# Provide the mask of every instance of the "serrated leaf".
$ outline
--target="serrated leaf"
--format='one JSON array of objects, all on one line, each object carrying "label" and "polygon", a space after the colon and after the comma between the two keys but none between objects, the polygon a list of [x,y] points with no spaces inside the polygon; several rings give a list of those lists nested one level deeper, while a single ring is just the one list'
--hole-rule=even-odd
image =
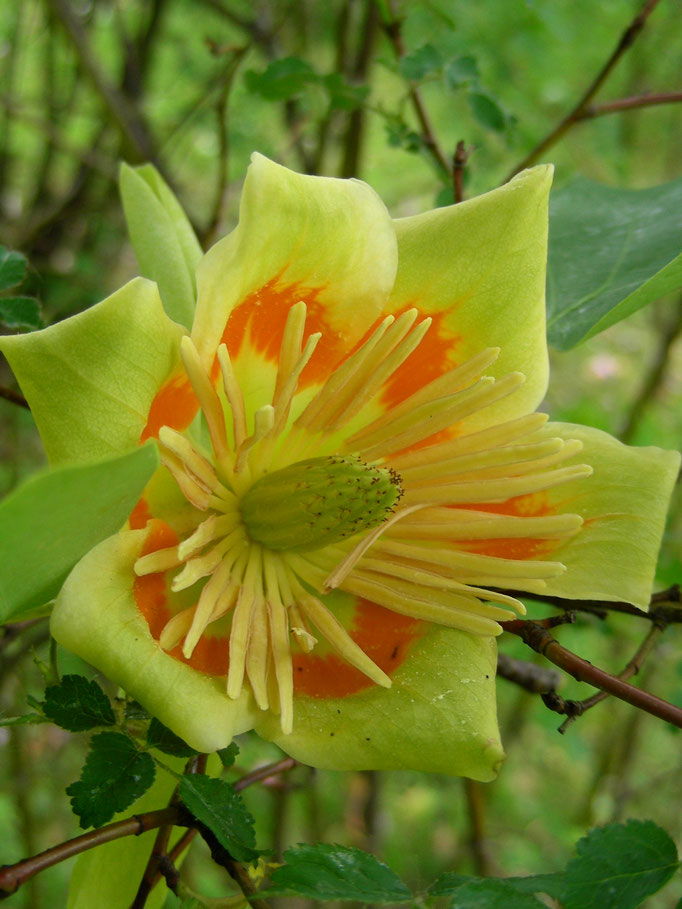
[{"label": "serrated leaf", "polygon": [[0,503],[0,621],[14,618],[54,598],[74,564],[98,543],[117,532],[126,520],[158,463],[158,455],[154,444],[146,445],[127,454],[96,463],[63,467],[33,476]]},{"label": "serrated leaf", "polygon": [[481,125],[488,129],[498,132],[504,131],[507,125],[507,117],[495,100],[490,95],[480,92],[471,92],[468,97],[468,103],[474,117]]},{"label": "serrated leaf", "polygon": [[186,744],[183,739],[173,733],[157,719],[153,718],[150,723],[147,734],[147,745],[171,756],[189,758],[199,753]]},{"label": "serrated leaf", "polygon": [[504,878],[503,881],[511,886],[519,892],[526,893],[543,893],[547,894],[557,900],[564,884],[564,874],[560,872],[555,873],[551,873],[532,875],[525,877]]},{"label": "serrated leaf", "polygon": [[150,720],[150,714],[136,701],[131,699],[126,701],[125,708],[125,721],[131,723],[141,723]]},{"label": "serrated leaf", "polygon": [[5,290],[16,286],[23,281],[26,275],[28,262],[25,257],[20,253],[15,251],[11,251],[0,244],[0,290]]},{"label": "serrated leaf", "polygon": [[449,909],[501,909],[544,909],[544,904],[531,894],[520,892],[513,886],[503,879],[488,878],[472,880],[461,885],[455,892],[449,905]]},{"label": "serrated leaf", "polygon": [[253,93],[272,101],[279,101],[288,99],[298,96],[308,84],[318,81],[319,77],[310,63],[294,56],[289,56],[272,61],[264,71],[259,73],[253,70],[246,71],[244,79],[247,89]]},{"label": "serrated leaf", "polygon": [[335,109],[352,110],[362,106],[368,95],[370,90],[367,85],[354,85],[346,81],[340,73],[334,72],[322,77],[321,81],[329,96],[330,107]]},{"label": "serrated leaf", "polygon": [[115,814],[128,808],[153,784],[155,775],[154,761],[149,754],[139,751],[131,740],[123,734],[112,732],[101,732],[92,738],[88,755],[80,779],[65,790],[71,798],[72,811],[80,817],[80,827],[99,827],[108,822]]},{"label": "serrated leaf", "polygon": [[651,821],[630,820],[625,824],[614,824],[594,829],[578,842],[576,856],[568,863],[565,873],[565,884],[559,900],[565,909],[634,909],[648,896],[658,891],[670,878],[679,866],[675,844],[666,832]]},{"label": "serrated leaf", "polygon": [[[512,891],[519,895],[525,895],[539,893],[545,893],[557,899],[563,885],[563,875],[559,873],[541,874],[524,877],[498,878],[479,878],[458,874],[451,872],[446,872],[440,876],[428,890],[428,894],[433,897],[455,895],[460,896],[470,894],[474,899],[480,888],[474,885],[492,883],[492,887],[486,890],[486,886],[480,889],[484,899],[486,892],[500,900],[503,894],[500,888],[495,889],[499,883],[504,886],[504,891],[508,894]],[[481,906],[489,905],[482,901]],[[480,903],[471,903],[477,907]],[[536,900],[532,905],[539,905]],[[497,905],[491,901],[490,906]],[[520,909],[525,905],[520,903]]]},{"label": "serrated leaf", "polygon": [[404,56],[399,63],[399,69],[404,78],[409,81],[416,82],[421,80],[432,73],[438,71],[443,63],[443,59],[439,51],[431,44],[427,43]]},{"label": "serrated leaf", "polygon": [[401,147],[410,152],[418,152],[423,146],[423,142],[421,136],[413,130],[403,121],[399,119],[391,119],[385,125],[387,136],[388,144],[393,147]]},{"label": "serrated leaf", "polygon": [[350,900],[364,902],[387,903],[405,902],[413,899],[407,887],[390,868],[371,855],[357,848],[328,844],[302,844],[286,851],[284,857],[286,864],[274,871],[272,877],[273,888],[262,893],[269,898],[275,891],[279,894],[297,895],[318,900]]},{"label": "serrated leaf", "polygon": [[50,686],[46,689],[43,710],[46,716],[59,726],[73,732],[79,732],[103,725],[115,725],[116,721],[115,715],[108,697],[98,684],[79,675],[74,674],[64,676],[59,685]]},{"label": "serrated leaf", "polygon": [[185,774],[181,780],[179,788],[180,797],[191,813],[212,831],[220,843],[238,862],[250,862],[257,858],[259,854],[255,847],[254,819],[248,811],[241,797],[230,784],[223,780],[200,775]]},{"label": "serrated leaf", "polygon": [[454,893],[464,884],[476,878],[468,875],[461,875],[454,872],[444,872],[428,889],[428,895],[433,897],[450,895]]},{"label": "serrated leaf", "polygon": [[236,743],[232,742],[229,746],[217,752],[223,766],[227,768],[233,766],[240,749]]},{"label": "serrated leaf", "polygon": [[478,67],[476,59],[471,56],[462,56],[447,63],[444,69],[445,80],[450,88],[456,88],[477,79],[478,75]]},{"label": "serrated leaf", "polygon": [[39,301],[33,297],[23,296],[0,297],[0,322],[10,328],[20,330],[36,330],[42,328],[44,324],[41,314]]},{"label": "serrated leaf", "polygon": [[630,315],[645,305],[682,286],[682,223],[679,214],[682,204],[682,179],[649,189],[631,190],[608,187],[584,178],[578,178],[551,196],[547,293],[548,339],[551,345],[561,350],[567,350]]}]

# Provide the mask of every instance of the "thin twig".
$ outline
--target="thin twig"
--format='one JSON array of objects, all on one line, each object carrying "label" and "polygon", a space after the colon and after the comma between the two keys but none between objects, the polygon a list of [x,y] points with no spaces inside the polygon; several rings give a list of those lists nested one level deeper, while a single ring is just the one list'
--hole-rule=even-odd
[{"label": "thin twig", "polygon": [[668,370],[671,351],[678,338],[682,335],[682,298],[680,298],[672,315],[661,332],[655,354],[645,376],[638,394],[630,407],[626,420],[618,436],[623,442],[629,442],[633,437],[641,419],[648,405],[654,398],[664,382]]},{"label": "thin twig", "polygon": [[562,677],[557,671],[522,660],[513,658],[504,653],[499,653],[497,661],[497,676],[505,679],[534,694],[543,693],[553,690],[559,686]]},{"label": "thin twig", "polygon": [[[275,775],[287,772],[297,766],[298,762],[294,758],[287,757],[271,764],[258,768],[243,776],[233,784],[236,791],[241,791],[249,786]],[[182,854],[189,846],[198,833],[197,828],[189,828],[182,836],[168,854],[168,859],[174,865]],[[163,875],[157,868],[152,883],[152,887],[156,885]]]},{"label": "thin twig", "polygon": [[217,180],[212,211],[206,230],[202,233],[202,238],[205,248],[209,247],[215,240],[217,231],[224,215],[227,198],[226,188],[228,184],[229,166],[229,131],[228,127],[229,113],[229,99],[239,65],[246,53],[247,47],[234,49],[233,56],[228,65],[221,91],[215,106],[219,147]]},{"label": "thin twig", "polygon": [[15,405],[28,409],[30,409],[28,402],[21,394],[3,386],[0,386],[0,398],[4,399]]},{"label": "thin twig", "polygon": [[101,68],[95,52],[87,35],[68,0],[48,0],[48,5],[62,25],[78,56],[81,65],[104,104],[112,121],[118,128],[136,155],[142,160],[153,161],[159,170],[163,170],[156,156],[152,139],[147,126],[140,113],[130,100],[111,83]]},{"label": "thin twig", "polygon": [[609,612],[614,612],[631,615],[656,623],[662,621],[666,624],[675,624],[682,623],[682,592],[679,585],[676,584],[652,595],[648,611],[644,610],[624,601],[592,600],[576,600],[540,594],[533,594],[532,599],[572,612],[586,612],[606,619]]},{"label": "thin twig", "polygon": [[467,149],[463,140],[458,140],[453,158],[452,174],[453,178],[453,191],[454,203],[458,203],[464,200],[463,187],[463,177],[465,168],[470,154],[472,150],[471,148]]},{"label": "thin twig", "polygon": [[491,865],[488,844],[485,834],[485,810],[484,795],[481,785],[477,781],[465,778],[463,782],[469,818],[469,845],[471,849],[475,872],[481,877],[488,877],[491,873]]},{"label": "thin twig", "polygon": [[[552,691],[549,697],[542,696],[544,703],[551,709],[558,713],[566,715],[566,720],[557,730],[563,735],[577,717],[582,715],[594,706],[610,696],[608,692],[601,691],[582,701],[565,700]],[[664,629],[663,625],[652,625],[648,633],[636,652],[623,670],[617,677],[622,680],[626,680],[634,675],[638,674],[645,660],[653,649]]]},{"label": "thin twig", "polygon": [[[365,12],[360,25],[360,43],[354,63],[348,75],[353,83],[363,83],[367,77],[378,32],[379,16],[377,5],[373,0],[366,0]],[[344,177],[354,177],[358,175],[360,164],[366,120],[366,111],[362,105],[349,112],[346,131],[342,141],[343,155],[339,176]]]},{"label": "thin twig", "polygon": [[[170,823],[160,827],[136,894],[130,909],[143,909],[152,890],[158,882],[161,876],[168,877],[170,870],[177,876],[174,863],[166,853],[174,825]],[[206,755],[196,755],[189,760],[185,768],[185,773],[195,774],[205,772],[206,764]],[[176,785],[167,807],[176,807],[179,803],[179,790]]]},{"label": "thin twig", "polygon": [[113,163],[96,154],[92,141],[88,141],[88,149],[80,148],[63,136],[60,130],[48,120],[38,117],[29,111],[6,95],[0,95],[0,106],[10,112],[13,116],[48,139],[57,149],[85,165],[90,169],[110,179],[116,179],[116,169]]},{"label": "thin twig", "polygon": [[235,790],[239,792],[255,783],[268,778],[288,771],[299,765],[299,762],[289,756],[274,763],[257,768],[239,779],[233,784]]},{"label": "thin twig", "polygon": [[614,113],[622,112],[634,109],[682,102],[682,90],[673,92],[651,93],[617,99],[599,104],[589,105],[575,118],[579,121],[590,119]]},{"label": "thin twig", "polygon": [[[450,172],[450,165],[446,156],[438,144],[429,116],[418,88],[413,84],[409,84],[408,94],[421,128],[421,139],[426,149],[440,169],[447,174]],[[387,0],[385,5],[390,15],[383,20],[384,30],[388,37],[396,57],[400,61],[406,56],[406,50],[402,35],[402,20],[396,13],[394,0]]]},{"label": "thin twig", "polygon": [[1,866],[0,871],[0,899],[4,899],[18,890],[20,886],[36,874],[73,856],[110,841],[130,835],[138,836],[150,830],[169,824],[183,826],[187,818],[186,813],[178,807],[168,807],[128,818],[83,834],[36,855],[11,865]]},{"label": "thin twig", "polygon": [[520,637],[531,648],[581,682],[586,682],[594,687],[607,692],[665,721],[682,728],[682,709],[626,682],[602,670],[563,647],[540,622],[513,620],[501,623],[504,630]]},{"label": "thin twig", "polygon": [[524,158],[510,173],[506,178],[505,183],[522,170],[534,163],[543,155],[545,151],[555,144],[578,122],[584,118],[583,114],[592,100],[609,76],[623,55],[634,43],[650,15],[658,4],[659,0],[646,0],[641,9],[623,33],[616,47],[575,106]]}]

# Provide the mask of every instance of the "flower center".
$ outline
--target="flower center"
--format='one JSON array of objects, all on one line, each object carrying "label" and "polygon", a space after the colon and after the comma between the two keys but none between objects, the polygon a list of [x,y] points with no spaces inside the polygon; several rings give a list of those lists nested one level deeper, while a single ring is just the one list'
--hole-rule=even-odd
[{"label": "flower center", "polygon": [[399,476],[392,469],[369,466],[356,457],[328,456],[299,462],[261,477],[242,497],[239,508],[246,529],[251,539],[273,550],[303,551],[317,549],[370,529],[384,522],[402,495]]},{"label": "flower center", "polygon": [[308,654],[322,635],[333,650],[375,684],[390,687],[391,679],[359,646],[315,591],[326,592],[335,587],[410,617],[485,635],[499,634],[499,622],[525,611],[523,603],[498,589],[541,592],[546,580],[564,572],[563,564],[545,558],[561,542],[579,531],[581,517],[543,509],[514,512],[507,505],[592,473],[586,464],[558,465],[580,452],[581,442],[541,436],[544,414],[529,414],[502,422],[478,420],[472,429],[466,421],[518,390],[525,377],[516,372],[496,380],[484,374],[500,351],[487,348],[427,384],[386,412],[378,403],[382,389],[422,341],[431,320],[415,324],[417,310],[385,318],[356,351],[336,367],[295,419],[289,419],[300,377],[321,336],[314,333],[303,343],[307,307],[301,301],[290,309],[283,334],[272,402],[255,410],[249,436],[247,408],[225,344],[217,349],[223,387],[218,391],[190,338],[184,337],[180,351],[209,431],[212,453],[207,455],[188,437],[164,425],[158,434],[163,461],[188,501],[206,516],[178,546],[143,555],[134,566],[138,575],[181,569],[171,580],[174,593],[202,583],[197,604],[174,614],[162,631],[159,643],[167,651],[179,645],[188,660],[209,625],[230,614],[228,696],[238,698],[247,679],[258,707],[279,712],[284,733],[293,727],[292,644]]}]

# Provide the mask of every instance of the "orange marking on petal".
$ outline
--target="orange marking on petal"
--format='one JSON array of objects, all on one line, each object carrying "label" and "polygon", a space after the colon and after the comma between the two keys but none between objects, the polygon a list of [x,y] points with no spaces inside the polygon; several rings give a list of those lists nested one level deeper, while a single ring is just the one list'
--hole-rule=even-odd
[{"label": "orange marking on petal", "polygon": [[128,520],[130,529],[133,530],[143,529],[152,518],[148,503],[143,495],[138,501],[130,515]]},{"label": "orange marking on petal", "polygon": [[221,636],[210,637],[205,634],[200,638],[190,659],[185,658],[179,645],[170,652],[171,655],[199,671],[211,676],[223,677],[227,676],[229,667],[229,638]]},{"label": "orange marking on petal", "polygon": [[[385,672],[390,675],[407,657],[410,643],[420,635],[423,623],[408,617],[397,614],[367,600],[358,599],[353,626],[348,632],[362,650]],[[345,697],[372,687],[376,683],[333,653],[322,656],[298,652],[293,655],[294,685],[295,694],[319,698],[334,698]]]},{"label": "orange marking on petal", "polygon": [[542,558],[552,553],[563,540],[553,540],[526,538],[500,538],[489,540],[458,540],[456,544],[457,549],[478,554],[513,560],[519,560],[523,561]]},{"label": "orange marking on petal", "polygon": [[513,497],[504,502],[490,503],[479,503],[448,506],[454,508],[462,508],[468,510],[479,511],[514,516],[544,516],[558,513],[558,509],[552,504],[546,491],[537,492]]},{"label": "orange marking on petal", "polygon": [[[169,606],[170,590],[168,580],[169,572],[160,572],[135,578],[133,589],[134,597],[139,610],[147,622],[152,636],[157,642],[163,629],[173,614]],[[199,641],[190,659],[184,658],[180,644],[168,653],[172,656],[199,671],[214,676],[226,676],[229,664],[229,649],[228,638],[221,636],[209,636],[205,634]],[[179,541],[178,535],[165,522],[154,518],[150,523],[148,533],[140,554],[143,555],[176,545]]]},{"label": "orange marking on petal", "polygon": [[346,355],[347,338],[340,332],[331,327],[327,307],[318,300],[325,286],[309,287],[300,282],[280,283],[281,273],[247,297],[230,313],[221,341],[226,344],[233,360],[237,359],[244,344],[248,341],[257,352],[273,363],[277,363],[288,313],[291,307],[302,299],[308,306],[303,345],[312,333],[321,332],[322,338],[301,376],[298,387],[304,388],[312,384],[322,382]]},{"label": "orange marking on petal", "polygon": [[[525,560],[544,557],[552,553],[564,540],[553,540],[526,538],[500,538],[488,540],[457,541],[456,546],[470,552],[502,558]],[[525,517],[552,515],[557,513],[557,508],[553,507],[546,492],[541,491],[511,498],[501,503],[478,503],[459,506],[448,506],[454,508],[459,507],[472,510],[505,515]]]},{"label": "orange marking on petal", "polygon": [[185,429],[191,423],[199,408],[199,403],[187,376],[184,371],[175,374],[162,385],[151,404],[146,425],[140,437],[140,444],[151,438],[157,438],[161,427],[166,425],[177,430]]},{"label": "orange marking on petal", "polygon": [[[381,401],[387,408],[397,405],[429,383],[457,365],[453,358],[454,351],[461,341],[461,337],[453,334],[445,325],[445,321],[451,314],[452,308],[444,311],[429,313],[419,310],[420,320],[428,316],[432,318],[432,324],[419,345],[389,379],[382,390]],[[399,311],[394,313],[396,317],[415,306],[408,304]]]},{"label": "orange marking on petal", "polygon": [[[166,572],[160,572],[135,578],[133,588],[134,597],[140,611],[148,623],[152,636],[158,640],[162,630],[171,615],[167,601],[167,593]],[[158,519],[153,519],[148,526],[148,531],[140,555],[144,555],[177,545],[179,538],[169,525]]]}]

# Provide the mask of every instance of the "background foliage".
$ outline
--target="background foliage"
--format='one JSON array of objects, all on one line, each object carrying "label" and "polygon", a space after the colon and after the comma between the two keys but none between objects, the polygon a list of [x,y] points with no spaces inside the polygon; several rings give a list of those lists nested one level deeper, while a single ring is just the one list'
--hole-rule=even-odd
[{"label": "background foliage", "polygon": [[[498,185],[573,107],[642,5],[629,0],[596,5],[588,0],[488,0],[477,4],[431,0],[405,2],[400,30],[387,33],[380,20],[394,6],[365,0],[258,0],[254,4],[235,0],[16,0],[0,13],[0,243],[28,257],[27,274],[17,259],[0,254],[0,318],[10,310],[6,300],[21,297],[22,328],[55,321],[90,306],[136,273],[116,190],[117,161],[153,161],[178,192],[206,245],[235,224],[239,185],[254,148],[302,172],[361,177],[374,185],[396,217],[452,201],[451,158],[460,139],[464,144],[463,193],[470,196]],[[280,853],[300,841],[336,843],[374,851],[415,892],[445,873],[501,876],[561,872],[590,826],[632,817],[652,819],[679,842],[682,831],[676,787],[680,771],[680,740],[674,728],[617,701],[598,706],[558,737],[559,718],[535,696],[501,679],[499,689],[501,723],[508,759],[498,782],[490,785],[404,773],[333,774],[301,768],[243,793],[257,819],[257,847]],[[547,407],[555,418],[592,424],[634,443],[679,447],[682,436],[682,302],[659,286],[644,309],[573,350],[553,353]],[[78,779],[88,745],[54,725],[0,727],[0,779],[13,782],[0,790],[1,862],[13,862],[78,832],[63,789]],[[553,206],[561,208],[564,189],[577,174],[622,191],[656,186],[678,178],[681,106],[670,103],[605,114],[574,124],[542,158],[557,164]],[[662,0],[599,94],[598,102],[678,89],[682,40],[678,5]],[[0,636],[0,711],[9,717],[25,711],[26,694],[42,698],[43,680],[34,660],[47,660],[47,629],[41,622]],[[647,631],[629,616],[581,616],[576,624],[561,629],[562,644],[615,673],[621,670]],[[43,461],[29,413],[0,399],[0,493],[8,493]],[[682,629],[670,626],[642,671],[642,684],[672,702],[682,702]],[[7,905],[35,907],[62,905],[69,871],[67,862],[30,881]],[[661,554],[660,586],[681,580],[682,505],[679,489]],[[207,894],[224,895],[225,876],[198,846],[184,865],[190,886]],[[281,756],[275,747],[245,736],[237,762],[245,770]],[[671,908],[682,893],[678,878],[645,904],[653,909]],[[447,169],[443,167],[413,104],[416,89]],[[506,635],[501,647],[510,657],[530,658],[521,641]],[[562,696],[584,698],[592,691],[564,676]],[[60,653],[60,670],[93,675],[79,660]],[[650,250],[666,267],[677,254],[659,239]],[[598,202],[587,192],[581,214],[599,223]],[[667,239],[680,224],[665,208],[650,215],[654,224],[668,217]],[[596,243],[616,243],[614,224],[605,223]],[[560,278],[565,237],[549,266]],[[636,248],[651,241],[651,228],[637,237]],[[11,386],[10,372],[2,365],[0,385]],[[457,894],[452,880],[440,893]]]}]

